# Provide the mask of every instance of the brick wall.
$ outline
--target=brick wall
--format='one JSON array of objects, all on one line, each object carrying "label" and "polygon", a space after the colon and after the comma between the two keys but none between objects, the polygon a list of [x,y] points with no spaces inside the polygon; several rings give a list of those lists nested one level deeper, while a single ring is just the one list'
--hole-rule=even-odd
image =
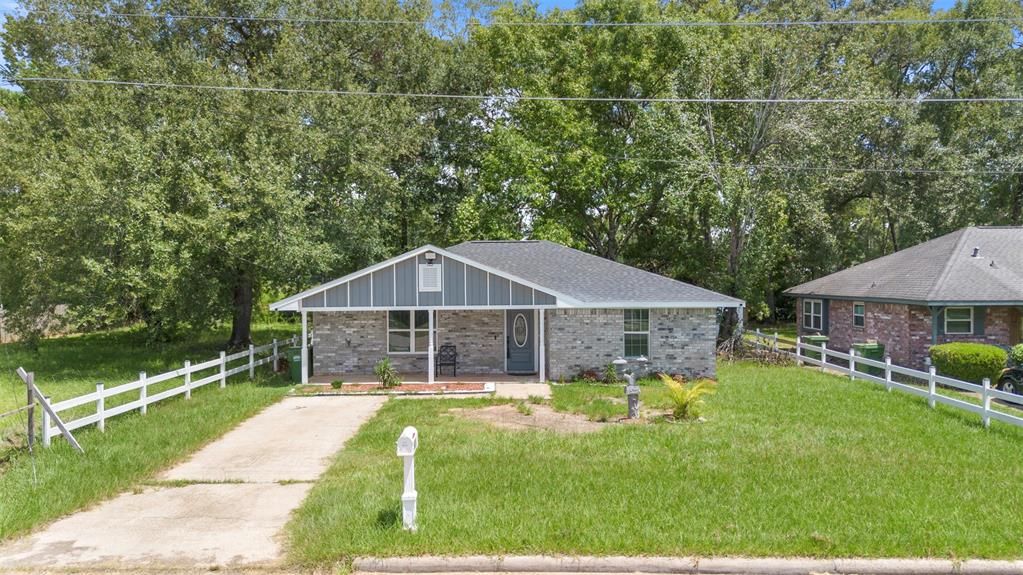
[{"label": "brick wall", "polygon": [[[548,356],[548,378],[555,380],[562,378],[569,379],[584,371],[601,371],[603,367],[624,353],[624,317],[622,309],[560,309],[547,311],[546,328],[546,344]],[[649,365],[650,372],[661,371],[693,377],[713,377],[716,371],[715,348],[718,329],[715,309],[676,310],[672,309],[650,309]]]},{"label": "brick wall", "polygon": [[[930,309],[924,306],[885,303],[865,302],[865,324],[862,328],[853,325],[853,302],[846,300],[829,300],[829,347],[846,352],[853,343],[860,343],[872,340],[883,344],[895,364],[920,369],[924,368],[932,341],[932,322]],[[973,342],[1006,346],[1014,343],[1013,321],[1018,321],[1017,311],[1008,307],[988,307],[985,315],[985,335],[939,335],[937,343],[960,342]],[[799,335],[808,335],[814,332],[803,328],[801,312],[797,317]],[[797,303],[797,310],[802,310],[801,298]]]},{"label": "brick wall", "polygon": [[[313,320],[314,370],[317,374],[335,373],[340,374],[349,373],[364,374],[371,373],[375,364],[385,357],[390,357],[397,370],[404,373],[427,373],[427,354],[386,354],[386,312],[324,312],[311,314]],[[504,373],[504,312],[492,310],[438,310],[437,315],[437,333],[435,345],[455,344],[459,355],[459,369],[461,373],[470,374]]]}]

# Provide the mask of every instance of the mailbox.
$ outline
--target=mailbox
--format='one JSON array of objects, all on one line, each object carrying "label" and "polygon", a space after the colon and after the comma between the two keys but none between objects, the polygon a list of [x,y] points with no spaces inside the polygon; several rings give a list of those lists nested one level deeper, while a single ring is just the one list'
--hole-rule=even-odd
[{"label": "mailbox", "polygon": [[407,426],[403,431],[397,441],[397,456],[402,457],[413,456],[418,448],[418,433],[415,427]]}]

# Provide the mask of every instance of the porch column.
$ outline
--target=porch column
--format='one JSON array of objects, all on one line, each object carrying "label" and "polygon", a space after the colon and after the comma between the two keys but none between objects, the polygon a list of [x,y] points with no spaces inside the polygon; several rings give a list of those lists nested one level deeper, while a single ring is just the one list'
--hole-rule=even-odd
[{"label": "porch column", "polygon": [[545,312],[546,310],[542,308],[538,310],[539,315],[538,336],[539,360],[539,379],[541,383],[546,383],[546,364],[545,337]]},{"label": "porch column", "polygon": [[428,314],[428,383],[433,385],[434,381],[435,372],[434,357],[434,309],[429,309]]},{"label": "porch column", "polygon": [[309,376],[308,378],[309,371],[308,360],[309,362],[308,345],[307,311],[303,310],[301,313],[302,333],[301,354],[301,378],[302,384],[308,384]]}]

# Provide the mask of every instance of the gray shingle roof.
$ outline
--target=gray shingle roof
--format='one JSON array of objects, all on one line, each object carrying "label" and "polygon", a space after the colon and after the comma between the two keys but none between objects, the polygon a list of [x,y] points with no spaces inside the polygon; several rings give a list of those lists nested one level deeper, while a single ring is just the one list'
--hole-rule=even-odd
[{"label": "gray shingle roof", "polygon": [[714,307],[739,305],[741,300],[596,256],[552,242],[527,240],[523,241],[470,241],[450,247],[448,251],[561,293],[587,304],[606,304],[630,302],[638,304],[650,303],[706,304]]},{"label": "gray shingle roof", "polygon": [[[812,295],[934,303],[949,302],[988,302],[1023,303],[1023,227],[968,227],[935,239],[788,289],[785,293],[792,295]],[[975,248],[979,248],[977,257],[972,256]]]}]

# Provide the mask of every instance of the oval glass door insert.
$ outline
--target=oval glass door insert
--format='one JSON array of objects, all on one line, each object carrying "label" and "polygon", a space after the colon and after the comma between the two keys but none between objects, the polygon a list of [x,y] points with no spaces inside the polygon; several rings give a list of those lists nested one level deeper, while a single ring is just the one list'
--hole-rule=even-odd
[{"label": "oval glass door insert", "polygon": [[520,348],[525,346],[528,340],[528,335],[527,322],[525,316],[521,313],[515,316],[513,327],[513,334],[515,345]]}]

